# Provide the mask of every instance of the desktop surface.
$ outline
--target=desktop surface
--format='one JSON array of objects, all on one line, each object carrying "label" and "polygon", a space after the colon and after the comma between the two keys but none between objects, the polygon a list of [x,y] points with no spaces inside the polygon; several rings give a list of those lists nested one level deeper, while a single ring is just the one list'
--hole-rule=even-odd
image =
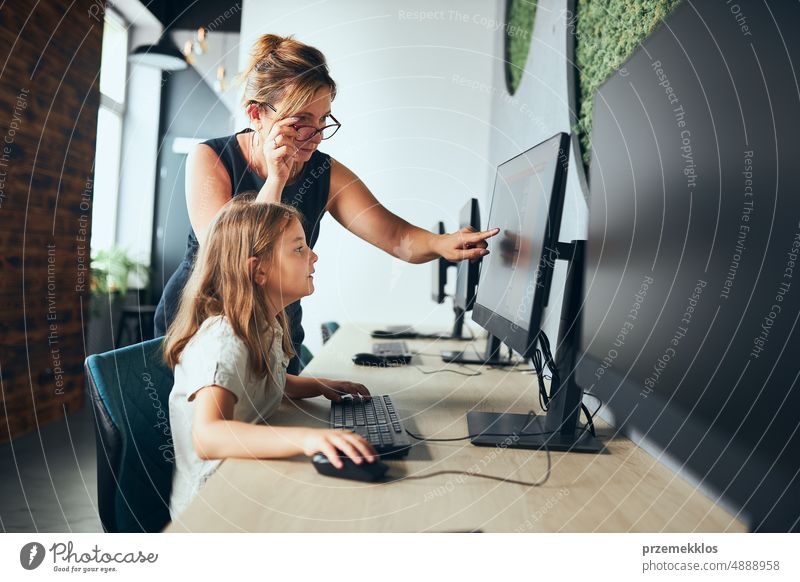
[{"label": "desktop surface", "polygon": [[[447,474],[427,479],[372,484],[320,476],[305,456],[281,460],[226,459],[187,509],[166,531],[383,532],[440,532],[481,530],[487,532],[695,531],[700,532],[745,532],[745,525],[627,439],[614,435],[614,430],[597,419],[598,432],[610,454],[594,456],[552,452],[551,476],[543,486],[532,488],[459,474]],[[340,327],[302,374],[364,383],[373,394],[390,394],[408,430],[432,438],[467,436],[467,411],[538,411],[534,375],[516,371],[442,364],[438,351],[465,347],[464,342],[433,340],[405,340],[413,351],[431,355],[415,355],[410,365],[397,368],[362,368],[351,363],[351,354],[371,348],[370,324],[351,324]],[[388,479],[450,469],[527,481],[538,481],[546,474],[547,460],[545,452],[491,447],[476,447],[465,441],[415,444],[406,459],[389,461]],[[301,401],[284,401],[272,420],[273,424],[327,427],[331,403],[322,397]],[[419,368],[426,371],[447,368],[467,373],[482,370],[482,375],[466,377],[450,373],[423,374]]]}]

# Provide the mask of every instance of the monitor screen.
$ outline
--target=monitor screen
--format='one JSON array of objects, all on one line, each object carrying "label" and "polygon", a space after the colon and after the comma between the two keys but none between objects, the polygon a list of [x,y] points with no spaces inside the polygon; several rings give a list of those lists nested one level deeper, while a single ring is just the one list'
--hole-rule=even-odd
[{"label": "monitor screen", "polygon": [[[456,266],[457,270],[456,286],[454,300],[454,306],[466,311],[472,310],[475,298],[475,293],[478,281],[481,259],[473,261],[459,261]],[[476,231],[480,231],[481,227],[480,220],[479,204],[477,199],[472,198],[465,204],[460,213],[459,222],[459,228],[470,227]]]},{"label": "monitor screen", "polygon": [[527,358],[532,352],[541,321],[541,312],[547,301],[560,223],[568,156],[569,135],[561,133],[522,153],[498,167],[486,229],[499,228],[501,232],[488,240],[490,253],[483,258],[473,316],[473,320]]},{"label": "monitor screen", "polygon": [[795,81],[785,75],[800,58],[800,39],[787,24],[800,21],[800,4],[770,3],[752,2],[745,7],[754,35],[743,37],[725,3],[682,4],[596,93],[594,100],[589,218],[578,383],[587,391],[603,399],[607,417],[629,435],[725,505],[755,530],[796,529],[800,518],[800,431],[798,427],[800,359],[800,289],[794,279],[800,247],[800,148],[798,144],[800,99]]}]

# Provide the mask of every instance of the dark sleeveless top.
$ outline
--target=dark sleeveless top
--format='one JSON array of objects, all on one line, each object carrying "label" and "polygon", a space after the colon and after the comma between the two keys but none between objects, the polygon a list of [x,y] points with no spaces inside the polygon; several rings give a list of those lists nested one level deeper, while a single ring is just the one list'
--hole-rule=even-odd
[{"label": "dark sleeveless top", "polygon": [[[291,183],[286,183],[281,196],[281,201],[298,209],[304,217],[304,228],[307,241],[310,247],[314,246],[319,234],[319,224],[325,212],[330,186],[331,156],[315,150],[304,166],[300,175]],[[212,148],[219,157],[230,177],[232,186],[232,196],[249,191],[259,191],[266,182],[249,167],[235,135],[253,131],[248,128],[233,135],[201,142]],[[155,318],[156,336],[163,335],[176,314],[181,293],[191,271],[199,245],[193,230],[190,225],[186,251],[183,261],[166,285],[157,309]],[[286,308],[295,352],[299,355],[304,333],[301,323],[302,313],[299,300]]]}]

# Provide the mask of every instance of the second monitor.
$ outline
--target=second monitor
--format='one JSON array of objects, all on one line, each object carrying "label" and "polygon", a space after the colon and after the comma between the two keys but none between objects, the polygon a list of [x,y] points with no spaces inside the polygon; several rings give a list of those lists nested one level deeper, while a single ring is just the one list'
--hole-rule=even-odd
[{"label": "second monitor", "polygon": [[[473,309],[475,301],[481,265],[483,258],[473,261],[461,261],[456,264],[457,274],[453,304],[455,319],[452,333],[453,339],[462,337],[465,314]],[[452,351],[441,351],[443,361],[454,363],[491,365],[496,366],[509,364],[510,360],[503,357],[501,351],[502,344],[496,337],[489,335],[484,353],[480,353],[476,350]],[[472,198],[462,208],[459,215],[459,229],[469,227],[476,231],[481,231],[481,224],[479,204],[478,199]]]}]

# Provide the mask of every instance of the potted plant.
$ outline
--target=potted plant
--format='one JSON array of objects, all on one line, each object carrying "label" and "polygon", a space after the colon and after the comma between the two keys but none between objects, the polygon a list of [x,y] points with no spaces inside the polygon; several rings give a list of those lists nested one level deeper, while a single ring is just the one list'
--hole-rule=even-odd
[{"label": "potted plant", "polygon": [[87,347],[87,354],[101,353],[115,348],[114,342],[122,311],[132,278],[135,278],[134,288],[141,289],[147,286],[149,279],[149,269],[145,264],[132,258],[126,249],[115,246],[108,249],[92,250],[90,287],[91,291],[90,302]]}]

